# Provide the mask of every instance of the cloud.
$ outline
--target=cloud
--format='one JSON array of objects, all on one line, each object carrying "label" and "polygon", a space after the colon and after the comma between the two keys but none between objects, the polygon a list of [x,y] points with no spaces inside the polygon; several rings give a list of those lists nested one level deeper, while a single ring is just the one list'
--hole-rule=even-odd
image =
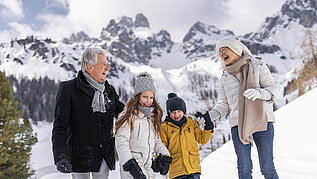
[{"label": "cloud", "polygon": [[1,42],[9,42],[11,40],[12,34],[10,34],[10,31],[6,30],[0,32],[0,36]]},{"label": "cloud", "polygon": [[[71,35],[71,33],[82,31],[86,32],[89,36],[98,38],[103,27],[106,27],[111,19],[115,19],[124,15],[135,19],[135,14],[142,13],[148,18],[152,32],[157,32],[162,29],[166,30],[171,34],[171,38],[175,41],[180,42],[192,25],[198,21],[210,25],[214,25],[218,28],[232,30],[237,35],[242,35],[255,30],[264,22],[266,17],[272,16],[274,12],[278,11],[286,0],[212,0],[214,1],[206,0],[150,0],[152,1],[144,0],[92,0],[88,1],[72,0],[45,0],[45,11],[38,10],[36,20],[42,25],[37,27],[33,26],[27,26],[28,32],[21,31],[22,34],[32,33],[37,36],[53,38],[55,40],[60,40]],[[0,5],[5,3],[8,7],[9,2],[20,2],[18,10],[16,11],[11,8],[10,12],[18,12],[23,15],[21,0],[0,0]],[[26,26],[22,21],[19,27]],[[10,26],[11,28],[20,24],[16,22],[16,24]],[[20,30],[12,29],[16,32],[20,32]],[[59,12],[59,8],[64,10]],[[32,32],[29,30],[35,30]]]},{"label": "cloud", "polygon": [[257,30],[261,24],[265,22],[265,18],[271,16],[277,12],[281,9],[282,5],[287,0],[255,0],[257,1],[251,0],[231,0],[226,4],[230,7],[228,10],[228,14],[231,18],[220,26],[226,29],[232,30],[233,29],[236,35],[243,35],[250,32]]},{"label": "cloud", "polygon": [[9,30],[0,31],[0,37],[1,41],[0,42],[8,42],[12,39],[17,38],[25,38],[26,36],[33,35],[34,33],[34,31],[30,25],[26,24],[22,24],[15,22],[11,22],[7,25],[9,26]]},{"label": "cloud", "polygon": [[47,8],[53,8],[51,7],[56,8],[60,8],[67,9],[68,7],[68,0],[45,0],[46,9]]},{"label": "cloud", "polygon": [[29,35],[31,35],[34,31],[30,25],[26,24],[21,24],[16,22],[13,22],[9,23],[9,24],[12,30],[15,30],[11,33],[16,34],[15,36],[18,38],[23,38]]},{"label": "cloud", "polygon": [[[63,16],[51,14],[41,14],[37,17],[46,22],[41,31],[50,35],[58,34],[60,30],[61,34],[68,35],[72,32],[84,31],[91,36],[95,37],[99,37],[102,28],[106,26],[111,19],[115,19],[124,15],[131,17],[134,19],[136,14],[143,13],[149,20],[151,29],[155,32],[164,29],[170,32],[173,39],[179,41],[183,38],[191,26],[198,21],[205,23],[213,24],[217,23],[219,24],[229,19],[229,15],[223,10],[229,8],[225,5],[228,0],[213,0],[212,2],[208,0],[185,0],[187,1],[179,0],[162,0],[158,1],[136,0],[113,0],[109,1],[99,0],[89,1],[67,0],[56,0],[55,2],[61,3],[69,10],[67,15]],[[51,29],[55,29],[53,34]]]},{"label": "cloud", "polygon": [[22,7],[22,1],[20,0],[0,0],[0,15],[1,15],[3,19],[14,20],[18,20],[23,18],[24,16],[23,10]]}]

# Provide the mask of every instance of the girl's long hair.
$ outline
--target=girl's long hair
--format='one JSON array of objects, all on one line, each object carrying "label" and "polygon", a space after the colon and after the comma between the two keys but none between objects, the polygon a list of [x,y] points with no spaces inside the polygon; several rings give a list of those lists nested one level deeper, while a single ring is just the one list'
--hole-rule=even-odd
[{"label": "girl's long hair", "polygon": [[[139,115],[139,108],[138,110],[139,101],[141,94],[142,93],[140,93],[128,100],[127,105],[126,103],[125,109],[120,115],[116,123],[115,124],[115,134],[116,134],[120,127],[127,122],[130,126],[131,130],[133,130],[133,128],[134,118]],[[155,98],[154,96],[152,107],[154,108],[153,112],[153,125],[155,133],[158,137],[160,134],[160,129],[162,122],[162,117],[163,113],[161,108]]]}]

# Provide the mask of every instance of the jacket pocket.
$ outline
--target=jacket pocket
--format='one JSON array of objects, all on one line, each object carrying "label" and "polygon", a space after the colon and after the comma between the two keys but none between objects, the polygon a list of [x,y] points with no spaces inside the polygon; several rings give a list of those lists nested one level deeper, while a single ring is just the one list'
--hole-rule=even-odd
[{"label": "jacket pocket", "polygon": [[193,169],[200,169],[200,159],[199,154],[200,156],[199,152],[189,151],[189,160],[190,164]]},{"label": "jacket pocket", "polygon": [[133,158],[137,160],[135,161],[139,161],[137,162],[143,165],[144,161],[143,163],[143,153],[138,151],[131,151],[132,155]]}]

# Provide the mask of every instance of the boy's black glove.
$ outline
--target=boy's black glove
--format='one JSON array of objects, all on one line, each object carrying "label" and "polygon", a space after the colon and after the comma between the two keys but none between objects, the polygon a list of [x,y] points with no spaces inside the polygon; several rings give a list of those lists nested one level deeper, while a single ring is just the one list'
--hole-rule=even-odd
[{"label": "boy's black glove", "polygon": [[58,171],[64,173],[68,173],[72,172],[72,166],[68,160],[66,159],[62,159],[56,163],[56,167]]},{"label": "boy's black glove", "polygon": [[195,118],[196,117],[204,118],[205,122],[205,124],[204,129],[207,130],[213,130],[214,128],[214,126],[213,122],[212,122],[210,117],[208,111],[204,114],[200,113],[202,112],[198,112],[195,114]]},{"label": "boy's black glove", "polygon": [[162,169],[160,170],[160,174],[162,175],[166,175],[168,173],[170,165],[172,161],[172,157],[166,156],[162,156],[161,154],[162,158],[161,160],[162,162]]},{"label": "boy's black glove", "polygon": [[151,166],[154,172],[160,172],[161,175],[166,175],[168,172],[171,161],[172,163],[172,158],[168,156],[164,156],[160,154],[159,155],[152,163],[152,166]]},{"label": "boy's black glove", "polygon": [[146,177],[142,171],[142,170],[135,159],[133,158],[132,158],[126,162],[123,166],[123,170],[126,171],[127,171],[132,175],[134,179],[146,179]]}]

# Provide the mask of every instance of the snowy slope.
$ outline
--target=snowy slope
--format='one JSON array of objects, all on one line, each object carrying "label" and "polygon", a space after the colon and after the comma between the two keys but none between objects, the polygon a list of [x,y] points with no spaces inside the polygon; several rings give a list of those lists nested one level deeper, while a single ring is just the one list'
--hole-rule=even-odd
[{"label": "snowy slope", "polygon": [[[317,132],[316,128],[317,124],[316,116],[317,96],[317,87],[311,91],[293,101],[275,112],[276,122],[274,126],[275,128],[274,153],[276,168],[280,178],[291,179],[317,179],[317,139],[316,141]],[[209,155],[202,163],[202,179],[206,178],[226,179],[237,178],[236,157],[232,141],[230,141],[214,152]],[[264,178],[261,174],[258,161],[256,148],[252,147],[253,175],[255,179]]]}]

